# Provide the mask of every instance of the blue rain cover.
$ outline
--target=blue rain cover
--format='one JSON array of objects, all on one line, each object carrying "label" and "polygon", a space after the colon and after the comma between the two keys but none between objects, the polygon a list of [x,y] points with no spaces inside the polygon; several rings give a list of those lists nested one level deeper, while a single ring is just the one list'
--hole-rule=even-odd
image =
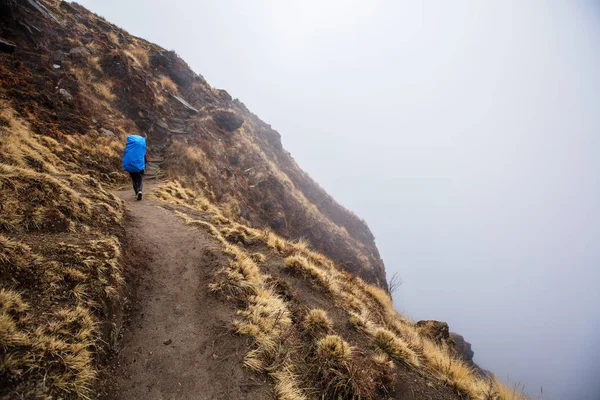
[{"label": "blue rain cover", "polygon": [[122,160],[122,164],[124,171],[131,172],[139,172],[145,169],[145,162],[144,158],[146,151],[146,139],[137,135],[129,135],[126,140],[126,144]]}]

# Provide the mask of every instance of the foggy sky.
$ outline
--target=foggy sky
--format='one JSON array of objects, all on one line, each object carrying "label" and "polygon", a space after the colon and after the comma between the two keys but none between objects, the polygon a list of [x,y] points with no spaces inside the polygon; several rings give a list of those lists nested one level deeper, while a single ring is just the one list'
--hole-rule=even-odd
[{"label": "foggy sky", "polygon": [[127,30],[177,52],[213,86],[226,89],[282,134],[283,143],[303,168],[341,203],[365,219],[374,233],[389,276],[398,270],[405,283],[395,295],[396,309],[416,319],[442,319],[474,345],[476,362],[505,379],[522,382],[536,399],[543,385],[546,399],[600,399],[600,251],[598,245],[600,226],[600,5],[591,1],[466,1],[304,0],[300,1],[230,0],[199,1],[79,0],[85,6]]}]

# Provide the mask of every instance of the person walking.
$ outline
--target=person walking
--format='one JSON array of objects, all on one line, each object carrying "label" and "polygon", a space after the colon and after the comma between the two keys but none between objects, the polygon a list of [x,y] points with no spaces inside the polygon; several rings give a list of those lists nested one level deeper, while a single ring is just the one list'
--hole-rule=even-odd
[{"label": "person walking", "polygon": [[146,146],[146,141],[145,137],[137,135],[128,135],[126,139],[126,144],[122,159],[122,164],[124,171],[129,172],[132,182],[137,201],[142,200],[142,196],[143,176],[147,161]]}]

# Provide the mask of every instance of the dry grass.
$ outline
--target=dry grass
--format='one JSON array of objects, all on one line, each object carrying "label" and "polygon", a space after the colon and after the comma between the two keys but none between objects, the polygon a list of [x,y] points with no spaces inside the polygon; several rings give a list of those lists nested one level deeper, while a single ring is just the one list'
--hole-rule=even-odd
[{"label": "dry grass", "polygon": [[336,335],[328,335],[318,341],[316,347],[316,354],[318,358],[328,365],[339,365],[350,361],[351,353],[351,348],[342,338]]},{"label": "dry grass", "polygon": [[[123,215],[123,204],[103,187],[93,176],[116,156],[119,150],[100,138],[95,146],[79,138],[56,135],[62,142],[53,137],[34,134],[28,124],[5,102],[0,102],[0,187],[0,205],[0,313],[0,371],[3,383],[0,395],[15,398],[24,393],[36,398],[89,398],[96,374],[98,354],[110,338],[101,336],[98,326],[111,317],[108,313],[120,300],[120,292],[124,282],[119,262],[120,242],[106,231],[119,225]],[[86,175],[78,174],[85,169]]]},{"label": "dry grass", "polygon": [[145,68],[149,68],[149,60],[148,51],[145,49],[141,47],[134,47],[130,49],[130,54],[135,61],[141,66]]},{"label": "dry grass", "polygon": [[105,99],[110,101],[114,101],[117,97],[113,92],[112,85],[111,83],[103,82],[96,82],[91,85],[96,93]]},{"label": "dry grass", "polygon": [[[325,398],[377,398],[377,392],[393,381],[395,364],[400,363],[409,368],[427,372],[440,381],[474,399],[489,399],[490,389],[498,399],[519,400],[526,398],[498,383],[481,378],[447,348],[423,336],[411,321],[401,316],[394,310],[390,296],[384,291],[340,269],[328,258],[311,250],[304,242],[290,242],[269,231],[262,231],[245,226],[224,217],[218,208],[203,196],[183,188],[178,183],[170,182],[158,190],[158,198],[207,213],[206,221],[195,220],[184,214],[180,215],[190,223],[207,230],[222,243],[224,251],[232,257],[232,263],[219,272],[211,286],[211,290],[242,301],[246,306],[238,312],[238,318],[234,324],[236,331],[252,338],[254,345],[247,354],[244,364],[254,371],[265,371],[273,378],[278,398],[310,397],[316,394]],[[311,309],[301,318],[298,328],[291,321],[291,315],[286,301],[273,292],[259,266],[263,258],[245,252],[244,245],[259,241],[284,258],[283,268],[297,276],[306,277],[330,293],[333,303],[347,312],[348,321],[371,340],[361,345],[360,352],[367,352],[371,357],[358,359],[341,336],[335,334],[332,323],[325,310]],[[314,339],[298,339],[297,328],[309,338],[315,339],[313,354],[306,359],[297,356],[292,344],[302,346]],[[313,385],[313,389],[298,389],[307,386]],[[279,365],[278,360],[289,360]]]},{"label": "dry grass", "polygon": [[114,32],[110,31],[107,35],[111,43],[116,46],[119,46],[120,42],[119,38]]},{"label": "dry grass", "polygon": [[168,92],[169,94],[176,95],[178,94],[178,88],[176,84],[172,80],[172,79],[166,76],[160,76],[159,81],[161,88]]},{"label": "dry grass", "polygon": [[417,354],[408,346],[408,344],[389,330],[381,327],[376,329],[372,334],[375,344],[379,349],[398,361],[405,362],[413,366],[418,367],[420,364]]},{"label": "dry grass", "polygon": [[259,253],[255,252],[257,253],[252,253],[250,256],[255,263],[260,264],[264,263],[266,261],[266,257],[263,254]]},{"label": "dry grass", "polygon": [[305,332],[314,337],[322,336],[332,331],[333,325],[331,321],[327,315],[326,311],[319,309],[311,309],[306,315],[303,321],[302,326]]}]

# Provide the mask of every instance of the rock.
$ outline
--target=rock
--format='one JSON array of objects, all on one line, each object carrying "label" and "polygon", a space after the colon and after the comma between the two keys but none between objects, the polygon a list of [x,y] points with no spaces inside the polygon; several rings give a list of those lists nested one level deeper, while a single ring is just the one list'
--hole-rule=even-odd
[{"label": "rock", "polygon": [[44,5],[39,2],[35,0],[27,0],[28,3],[39,12],[46,17],[53,20],[58,23],[60,23],[60,22]]},{"label": "rock", "polygon": [[10,53],[8,54],[14,53],[15,49],[16,49],[16,45],[12,44],[1,39],[0,40],[0,51],[4,52],[5,53]]},{"label": "rock", "polygon": [[450,335],[455,343],[455,350],[465,361],[472,362],[473,360],[474,352],[471,347],[471,344],[465,340],[463,336],[457,333],[452,332]]},{"label": "rock", "polygon": [[262,208],[267,211],[272,210],[277,208],[277,204],[273,201],[268,201],[262,204]]},{"label": "rock", "polygon": [[421,320],[416,323],[415,326],[421,333],[423,335],[433,340],[439,344],[446,344],[452,346],[454,345],[449,333],[449,328],[448,323],[434,320]]},{"label": "rock", "polygon": [[196,113],[200,112],[199,111],[182,98],[176,95],[170,95],[177,100],[187,109]]},{"label": "rock", "polygon": [[60,7],[72,13],[76,13],[77,15],[77,12],[69,2],[65,1],[61,1],[60,3]]},{"label": "rock", "polygon": [[239,162],[239,155],[235,154],[234,155],[230,155],[228,156],[228,160],[231,164],[232,165],[237,165]]},{"label": "rock", "polygon": [[221,89],[218,90],[219,95],[223,100],[227,102],[231,102],[233,100],[231,95],[225,90]]},{"label": "rock", "polygon": [[101,133],[106,136],[115,136],[114,132],[113,132],[110,130],[104,128],[100,128]]},{"label": "rock", "polygon": [[66,57],[64,52],[60,50],[55,50],[57,51],[52,52],[51,56],[50,61],[55,64],[59,64],[59,65],[65,60],[65,56]]},{"label": "rock", "polygon": [[243,218],[247,220],[250,220],[250,216],[247,210],[244,209],[240,211],[239,216],[239,217]]},{"label": "rock", "polygon": [[221,110],[216,112],[211,116],[219,128],[226,130],[224,131],[232,132],[236,130],[242,126],[245,120],[242,117],[231,111],[225,110]]},{"label": "rock", "polygon": [[59,91],[60,94],[64,96],[67,101],[72,101],[73,99],[72,95],[65,89],[63,88],[62,87]]},{"label": "rock", "polygon": [[463,336],[459,334],[454,332],[450,332],[450,336],[454,343],[454,350],[458,356],[459,356],[481,376],[485,378],[486,377],[492,377],[493,373],[480,367],[474,360],[474,352],[470,343],[465,340]]},{"label": "rock", "polygon": [[169,127],[166,121],[162,120],[158,120],[156,123],[156,125],[164,129],[168,130],[169,128]]},{"label": "rock", "polygon": [[286,227],[286,222],[284,217],[277,217],[273,219],[272,219],[269,224],[270,224],[271,228],[276,229],[282,229]]},{"label": "rock", "polygon": [[173,342],[172,339],[169,339],[163,342],[163,344],[167,346],[171,344]]},{"label": "rock", "polygon": [[61,66],[57,64],[53,64],[53,68],[56,69],[60,69],[61,67]]},{"label": "rock", "polygon": [[149,52],[149,61],[153,67],[160,66],[166,69],[167,72],[171,79],[180,86],[185,87],[189,87],[196,78],[195,74],[190,69],[184,61],[178,57],[174,51],[156,52]]},{"label": "rock", "polygon": [[92,54],[85,47],[81,46],[82,47],[77,47],[70,50],[69,53],[70,56],[76,58],[86,58]]},{"label": "rock", "polygon": [[269,126],[269,127],[259,130],[259,134],[265,137],[268,143],[276,149],[281,151],[283,148],[281,141],[281,136],[277,131],[273,129]]}]

